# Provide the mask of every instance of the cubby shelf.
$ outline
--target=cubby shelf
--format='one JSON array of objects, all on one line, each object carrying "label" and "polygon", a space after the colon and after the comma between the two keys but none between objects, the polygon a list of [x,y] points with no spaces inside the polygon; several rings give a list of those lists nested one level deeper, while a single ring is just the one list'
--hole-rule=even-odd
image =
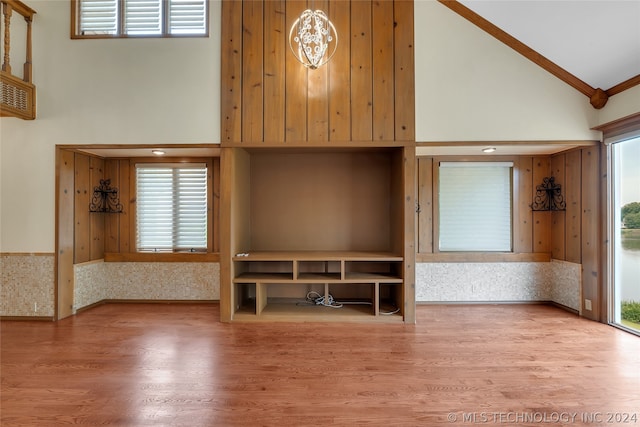
[{"label": "cubby shelf", "polygon": [[[237,271],[243,271],[232,280],[236,288],[235,318],[249,320],[253,317],[259,318],[286,319],[290,316],[306,318],[312,317],[318,320],[353,320],[355,316],[381,316],[381,306],[385,304],[385,299],[393,300],[391,288],[384,288],[403,284],[401,269],[403,257],[388,253],[370,252],[328,251],[275,252],[246,252],[233,257]],[[335,292],[349,295],[349,289],[338,288],[360,287],[357,298],[343,298],[340,309],[311,304],[304,298],[293,298],[271,297],[269,288],[273,285],[294,286],[302,288],[303,294],[312,291],[328,300]],[[385,320],[397,321],[402,319],[399,308],[394,303],[388,304],[393,306],[393,315],[385,316]]]}]

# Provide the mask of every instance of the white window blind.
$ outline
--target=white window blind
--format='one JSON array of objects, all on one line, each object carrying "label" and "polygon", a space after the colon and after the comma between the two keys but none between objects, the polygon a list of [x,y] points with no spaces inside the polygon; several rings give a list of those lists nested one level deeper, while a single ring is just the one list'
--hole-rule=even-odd
[{"label": "white window blind", "polygon": [[173,165],[169,164],[137,164],[136,169],[137,201],[137,251],[200,251],[207,249],[207,169],[206,164]]},{"label": "white window blind", "polygon": [[207,17],[207,0],[78,0],[78,35],[148,36],[181,35],[206,35],[208,22]]},{"label": "white window blind", "polygon": [[116,34],[118,26],[118,15],[117,11],[118,5],[118,0],[82,0],[79,4],[79,32],[83,35],[93,35]]},{"label": "white window blind", "polygon": [[512,187],[512,162],[440,162],[439,171],[439,251],[512,251],[512,246]]},{"label": "white window blind", "polygon": [[157,35],[162,33],[162,0],[126,0],[125,3],[124,17],[125,33],[129,35]]},{"label": "white window blind", "polygon": [[172,34],[206,34],[206,0],[171,0],[169,7],[169,32]]}]

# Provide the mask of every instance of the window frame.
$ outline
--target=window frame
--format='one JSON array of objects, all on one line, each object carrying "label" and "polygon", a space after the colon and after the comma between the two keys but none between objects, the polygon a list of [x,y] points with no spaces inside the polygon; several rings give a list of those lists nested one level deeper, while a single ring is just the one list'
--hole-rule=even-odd
[{"label": "window frame", "polygon": [[205,32],[202,34],[172,34],[168,32],[168,25],[169,17],[167,12],[169,8],[169,0],[162,0],[163,14],[163,18],[161,24],[162,28],[160,34],[124,34],[124,18],[123,5],[127,0],[118,0],[118,25],[116,34],[95,34],[87,35],[79,34],[79,11],[81,0],[71,0],[71,10],[70,35],[71,39],[115,39],[130,38],[134,39],[147,38],[208,38],[210,31],[210,0],[205,0]]},{"label": "window frame", "polygon": [[621,303],[625,300],[621,299],[618,280],[621,267],[620,261],[622,257],[621,238],[619,234],[621,227],[620,209],[624,206],[620,200],[620,172],[621,168],[620,153],[617,151],[620,143],[640,139],[640,116],[637,116],[635,127],[628,128],[623,132],[617,132],[605,133],[603,137],[604,152],[606,152],[606,188],[604,200],[605,209],[603,234],[607,240],[605,259],[601,264],[605,273],[603,305],[606,309],[606,319],[608,324],[633,334],[640,335],[640,331],[622,323],[621,312]]},{"label": "window frame", "polygon": [[[156,257],[166,258],[181,257],[202,257],[217,251],[217,245],[215,241],[217,237],[217,231],[219,227],[214,217],[214,211],[216,211],[214,192],[216,192],[214,178],[216,166],[212,158],[136,158],[131,161],[130,167],[131,173],[131,185],[132,195],[130,225],[131,232],[130,239],[130,243],[131,253],[139,256],[144,259]],[[174,165],[178,163],[187,164],[206,164],[207,170],[207,244],[206,251],[197,251],[193,252],[180,250],[155,252],[151,251],[139,251],[137,248],[137,188],[136,169],[138,164],[152,164],[150,163],[165,164],[170,164]]]},{"label": "window frame", "polygon": [[[150,245],[148,239],[155,240],[159,237],[156,232],[146,233],[141,223],[157,231],[157,221],[153,220],[141,221],[139,208],[136,212],[136,252],[143,253],[181,253],[185,252],[192,253],[198,252],[203,253],[208,250],[209,233],[208,232],[209,226],[208,214],[210,207],[208,202],[209,184],[208,178],[210,171],[206,163],[164,163],[155,162],[151,163],[136,163],[134,167],[136,179],[136,200],[138,204],[144,199],[157,206],[152,200],[157,200],[157,196],[161,194],[168,210],[170,206],[170,230],[163,227],[160,234],[170,240],[170,246],[159,247]],[[188,223],[183,222],[180,218],[185,206],[181,202],[184,196],[188,197],[189,188],[180,185],[186,177],[181,171],[197,171],[198,183],[205,184],[205,193],[199,193],[205,197],[198,197],[197,201],[204,201],[205,205],[204,211],[198,209],[198,218],[204,221],[205,228],[203,233],[199,226],[196,240],[204,239],[204,244],[190,247],[179,245],[181,238],[185,236],[181,230],[188,229]],[[162,173],[162,177],[171,179],[163,185],[157,186],[154,178],[146,182],[152,192],[140,192],[141,175],[149,178],[149,169],[168,171]],[[156,209],[144,210],[151,217],[156,217]],[[171,195],[170,199],[164,199],[165,195],[171,189]],[[140,247],[144,239],[147,246]],[[152,173],[153,177],[158,177],[157,173]],[[140,239],[143,234],[146,238]],[[163,219],[169,220],[168,216]],[[191,181],[187,177],[187,182]]]},{"label": "window frame", "polygon": [[[439,160],[434,164],[435,174],[437,177],[434,187],[434,211],[437,212],[436,219],[434,223],[434,234],[433,251],[439,253],[488,253],[501,254],[514,252],[514,225],[515,221],[514,214],[514,178],[516,165],[514,161],[508,161],[483,158],[485,159],[475,161],[469,160]],[[440,211],[440,188],[441,184],[440,171],[442,167],[441,163],[451,164],[455,163],[464,164],[473,164],[484,163],[492,165],[511,163],[509,167],[509,175],[510,197],[509,203],[510,207],[509,242],[510,250],[485,250],[463,249],[452,249],[444,250],[440,248],[442,243],[440,237],[442,225],[440,219],[441,218]]]}]

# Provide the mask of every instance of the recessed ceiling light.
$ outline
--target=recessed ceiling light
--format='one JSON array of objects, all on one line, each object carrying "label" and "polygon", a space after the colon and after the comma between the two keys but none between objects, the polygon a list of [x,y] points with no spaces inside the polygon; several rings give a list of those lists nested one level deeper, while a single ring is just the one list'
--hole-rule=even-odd
[{"label": "recessed ceiling light", "polygon": [[166,154],[166,152],[161,150],[152,150],[152,152],[154,155],[161,156]]},{"label": "recessed ceiling light", "polygon": [[486,147],[482,149],[482,152],[487,153],[492,153],[496,151],[496,148],[494,147]]}]

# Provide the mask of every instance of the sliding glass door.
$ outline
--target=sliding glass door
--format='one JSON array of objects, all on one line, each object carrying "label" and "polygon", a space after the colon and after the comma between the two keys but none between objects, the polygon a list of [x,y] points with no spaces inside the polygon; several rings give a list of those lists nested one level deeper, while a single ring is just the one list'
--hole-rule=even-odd
[{"label": "sliding glass door", "polygon": [[612,141],[610,147],[611,197],[610,202],[611,212],[610,237],[612,244],[612,250],[609,258],[610,274],[611,308],[610,322],[640,334],[640,134]]}]

